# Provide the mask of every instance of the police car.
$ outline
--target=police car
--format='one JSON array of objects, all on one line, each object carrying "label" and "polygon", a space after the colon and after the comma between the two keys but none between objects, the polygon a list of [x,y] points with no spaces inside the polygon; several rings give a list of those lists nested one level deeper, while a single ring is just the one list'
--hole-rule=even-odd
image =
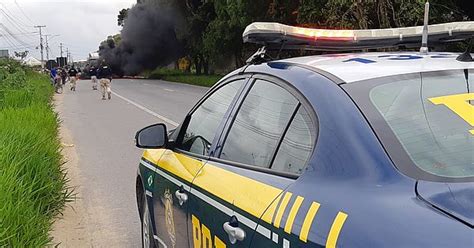
[{"label": "police car", "polygon": [[304,47],[325,50],[348,50],[372,47],[409,46],[422,43],[437,44],[468,39],[474,35],[474,22],[462,22],[407,28],[372,30],[323,30],[292,27],[275,23],[253,23],[244,32],[244,40],[265,46],[249,59],[248,65],[229,74],[207,92],[203,98],[194,106],[178,128],[168,133],[165,124],[156,124],[140,130],[136,136],[137,147],[146,148],[141,159],[136,182],[138,209],[141,216],[143,247],[217,247],[474,247],[474,65],[469,50],[462,54],[420,51],[416,52],[344,53],[271,60],[265,50],[271,48]]}]

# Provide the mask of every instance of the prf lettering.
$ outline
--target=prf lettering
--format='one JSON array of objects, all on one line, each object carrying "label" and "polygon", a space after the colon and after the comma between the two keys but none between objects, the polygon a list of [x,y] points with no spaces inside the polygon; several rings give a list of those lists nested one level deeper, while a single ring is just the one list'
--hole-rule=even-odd
[{"label": "prf lettering", "polygon": [[[436,105],[443,104],[467,122],[469,125],[474,126],[474,106],[469,103],[469,101],[474,100],[474,93],[467,93],[463,94],[458,94],[431,98],[427,99]],[[474,130],[470,130],[470,133],[474,135]]]},{"label": "prf lettering", "polygon": [[196,216],[192,215],[192,228],[193,240],[194,248],[226,248],[226,247],[225,243],[216,236],[214,236],[214,242],[212,242],[212,237],[210,229],[203,224],[201,224],[199,220]]}]

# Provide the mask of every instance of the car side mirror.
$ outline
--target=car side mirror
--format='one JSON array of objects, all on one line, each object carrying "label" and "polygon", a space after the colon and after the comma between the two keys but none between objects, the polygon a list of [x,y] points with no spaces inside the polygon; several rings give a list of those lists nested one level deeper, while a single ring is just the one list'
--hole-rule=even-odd
[{"label": "car side mirror", "polygon": [[136,133],[135,138],[136,146],[140,148],[147,148],[152,149],[165,148],[168,144],[168,140],[167,129],[165,124],[159,123],[161,124],[156,124],[148,126],[140,130]]}]

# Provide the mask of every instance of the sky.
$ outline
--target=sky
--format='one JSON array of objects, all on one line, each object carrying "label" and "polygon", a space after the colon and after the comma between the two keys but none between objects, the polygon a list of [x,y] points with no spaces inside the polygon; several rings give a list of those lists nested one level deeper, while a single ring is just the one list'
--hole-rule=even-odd
[{"label": "sky", "polygon": [[[117,24],[117,17],[118,13],[121,9],[131,7],[137,0],[17,0],[0,0],[0,49],[8,49],[11,57],[14,51],[23,51],[28,50],[30,56],[40,59],[40,49],[36,49],[40,43],[40,39],[38,28],[33,27],[37,25],[45,25],[46,27],[42,29],[43,38],[45,47],[46,37],[43,35],[48,35],[48,43],[50,48],[49,57],[54,58],[60,56],[60,43],[63,43],[63,56],[66,56],[66,49],[69,49],[73,60],[87,59],[89,53],[97,51],[100,42],[106,39],[108,35],[116,34],[120,32],[120,28]],[[46,61],[46,50],[43,57]]]}]

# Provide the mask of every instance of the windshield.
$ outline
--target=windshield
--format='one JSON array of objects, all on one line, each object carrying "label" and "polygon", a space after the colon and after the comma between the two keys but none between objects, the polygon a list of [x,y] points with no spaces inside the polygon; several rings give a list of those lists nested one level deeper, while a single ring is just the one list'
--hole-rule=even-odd
[{"label": "windshield", "polygon": [[349,92],[361,106],[381,141],[398,168],[415,178],[439,181],[472,181],[474,176],[474,90],[471,83],[474,78],[474,71],[462,70],[420,73],[380,79],[369,80],[364,82],[349,84],[347,88]]}]

